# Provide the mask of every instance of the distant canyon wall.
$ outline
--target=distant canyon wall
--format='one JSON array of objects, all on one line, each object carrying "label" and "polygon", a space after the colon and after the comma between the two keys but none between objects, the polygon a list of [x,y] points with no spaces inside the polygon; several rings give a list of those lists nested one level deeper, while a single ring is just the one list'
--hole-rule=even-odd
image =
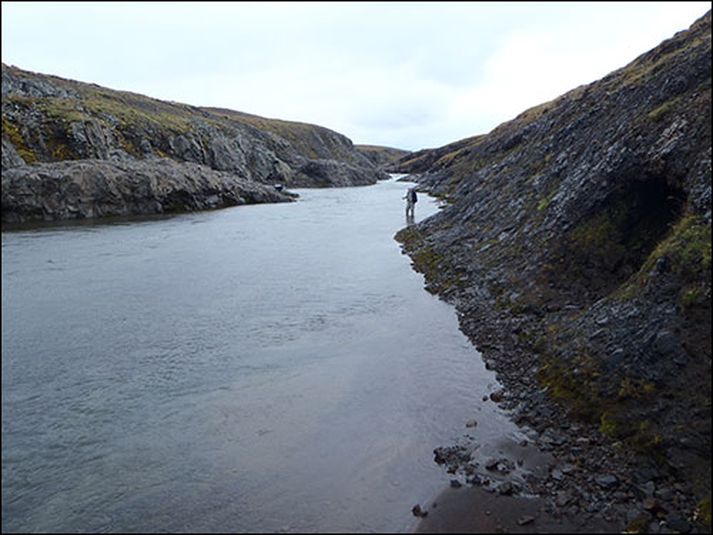
[{"label": "distant canyon wall", "polygon": [[[227,197],[252,202],[269,202],[273,199],[288,200],[284,195],[266,195],[262,185],[280,184],[289,187],[330,187],[372,184],[389,176],[357,149],[347,137],[328,129],[314,125],[264,118],[231,110],[199,107],[158,100],[134,93],[110,90],[99,86],[26,71],[2,64],[2,201],[4,222],[32,219],[47,220],[102,216],[104,209],[69,210],[76,200],[45,202],[42,192],[63,190],[57,176],[70,177],[73,169],[80,170],[84,206],[113,204],[115,200],[90,197],[104,191],[99,182],[114,182],[116,192],[126,191],[120,181],[131,175],[130,169],[135,168],[156,181],[166,180],[167,188],[181,188],[184,181],[175,178],[196,171],[203,177],[211,176],[213,185],[201,193],[198,178],[185,192],[185,197],[194,199],[183,204],[186,211],[211,206],[216,182]],[[148,207],[164,206],[153,197],[137,203],[133,197],[123,204],[130,213],[140,213]],[[166,158],[180,164],[197,164],[182,171],[177,166],[165,163]],[[36,207],[47,206],[48,210],[27,209],[31,205]],[[233,191],[229,192],[231,177],[235,177]],[[83,165],[57,164],[82,161]],[[90,187],[92,179],[98,183]]]}]

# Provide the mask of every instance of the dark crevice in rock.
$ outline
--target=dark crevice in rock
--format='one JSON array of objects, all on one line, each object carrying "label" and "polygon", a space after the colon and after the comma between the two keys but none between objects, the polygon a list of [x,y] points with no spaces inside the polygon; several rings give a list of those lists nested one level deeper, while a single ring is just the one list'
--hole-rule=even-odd
[{"label": "dark crevice in rock", "polygon": [[580,297],[594,301],[609,293],[638,271],[658,244],[681,217],[686,201],[686,194],[683,189],[668,182],[665,177],[653,175],[640,179],[626,180],[570,230],[560,247],[554,246],[555,256],[561,260],[560,269],[552,273],[551,284],[559,286],[568,285],[570,278],[576,278],[579,285],[586,289],[586,293]]}]

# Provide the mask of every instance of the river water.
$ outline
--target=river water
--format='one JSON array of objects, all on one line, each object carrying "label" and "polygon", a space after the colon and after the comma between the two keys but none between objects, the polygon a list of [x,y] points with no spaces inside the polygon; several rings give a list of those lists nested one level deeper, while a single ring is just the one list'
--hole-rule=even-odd
[{"label": "river water", "polygon": [[[6,531],[189,532],[224,531],[411,531],[417,524],[410,507],[428,501],[449,485],[449,477],[433,460],[433,449],[464,435],[467,420],[478,419],[472,435],[487,448],[505,436],[517,440],[517,431],[504,414],[480,398],[499,386],[458,327],[454,309],[423,290],[423,277],[414,271],[392,236],[405,225],[403,195],[408,185],[391,180],[368,187],[301,191],[296,203],[248,206],[169,217],[35,228],[2,233],[2,530]],[[417,221],[439,210],[434,201],[421,194],[416,210]]]}]

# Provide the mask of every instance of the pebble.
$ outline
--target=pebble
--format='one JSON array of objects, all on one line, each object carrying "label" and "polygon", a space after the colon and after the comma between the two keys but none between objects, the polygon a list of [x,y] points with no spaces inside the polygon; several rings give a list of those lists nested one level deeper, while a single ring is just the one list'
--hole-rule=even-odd
[{"label": "pebble", "polygon": [[643,492],[645,496],[650,497],[654,495],[655,489],[655,485],[653,481],[650,481],[642,485],[639,485],[638,488],[641,492]]},{"label": "pebble", "polygon": [[638,518],[643,515],[642,511],[640,509],[636,508],[630,508],[626,513],[626,519],[627,523],[631,523]]},{"label": "pebble", "polygon": [[489,397],[492,401],[496,402],[500,402],[504,399],[505,395],[505,391],[501,389],[491,393]]},{"label": "pebble", "polygon": [[677,532],[682,533],[688,533],[692,530],[692,526],[688,521],[681,517],[676,515],[668,517],[666,521],[666,526],[671,529]]},{"label": "pebble", "polygon": [[615,487],[619,484],[619,480],[616,476],[610,474],[595,476],[595,482],[601,487],[605,489],[610,489]]},{"label": "pebble", "polygon": [[485,467],[487,470],[491,470],[492,471],[497,469],[497,466],[500,460],[492,458],[486,462]]},{"label": "pebble", "polygon": [[572,499],[571,495],[565,492],[559,492],[555,500],[555,504],[559,507],[563,507],[569,503],[570,503]]},{"label": "pebble", "polygon": [[520,525],[526,525],[534,522],[535,521],[535,517],[530,515],[526,515],[517,520],[517,524]]},{"label": "pebble", "polygon": [[416,504],[411,510],[413,515],[417,517],[426,517],[428,513],[427,511],[421,509],[421,508],[420,504]]},{"label": "pebble", "polygon": [[644,509],[653,513],[661,508],[660,507],[660,506],[656,499],[649,497],[648,497],[643,500],[642,505]]},{"label": "pebble", "polygon": [[514,486],[511,482],[507,481],[502,483],[497,487],[497,492],[502,495],[512,495],[515,490]]},{"label": "pebble", "polygon": [[659,499],[665,502],[670,501],[674,496],[674,491],[668,488],[661,488],[663,489],[658,489],[654,492],[654,496],[655,496]]},{"label": "pebble", "polygon": [[570,474],[576,471],[576,466],[572,464],[568,463],[562,465],[560,469],[562,473],[566,474]]}]

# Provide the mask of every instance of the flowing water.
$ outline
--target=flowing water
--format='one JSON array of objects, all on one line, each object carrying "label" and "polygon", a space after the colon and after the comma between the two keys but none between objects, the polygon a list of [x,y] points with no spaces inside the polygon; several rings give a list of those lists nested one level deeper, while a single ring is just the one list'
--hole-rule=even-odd
[{"label": "flowing water", "polygon": [[[368,187],[301,191],[296,203],[248,206],[176,216],[6,231],[2,235],[2,531],[187,531],[410,531],[417,525],[410,507],[433,498],[448,485],[449,476],[433,462],[433,449],[463,435],[466,420],[479,420],[473,436],[486,446],[518,433],[506,416],[480,398],[498,386],[476,351],[458,329],[455,310],[423,290],[423,281],[392,237],[405,224],[403,195],[408,185],[391,180]],[[434,201],[421,194],[416,210],[417,221],[439,210]]]}]

